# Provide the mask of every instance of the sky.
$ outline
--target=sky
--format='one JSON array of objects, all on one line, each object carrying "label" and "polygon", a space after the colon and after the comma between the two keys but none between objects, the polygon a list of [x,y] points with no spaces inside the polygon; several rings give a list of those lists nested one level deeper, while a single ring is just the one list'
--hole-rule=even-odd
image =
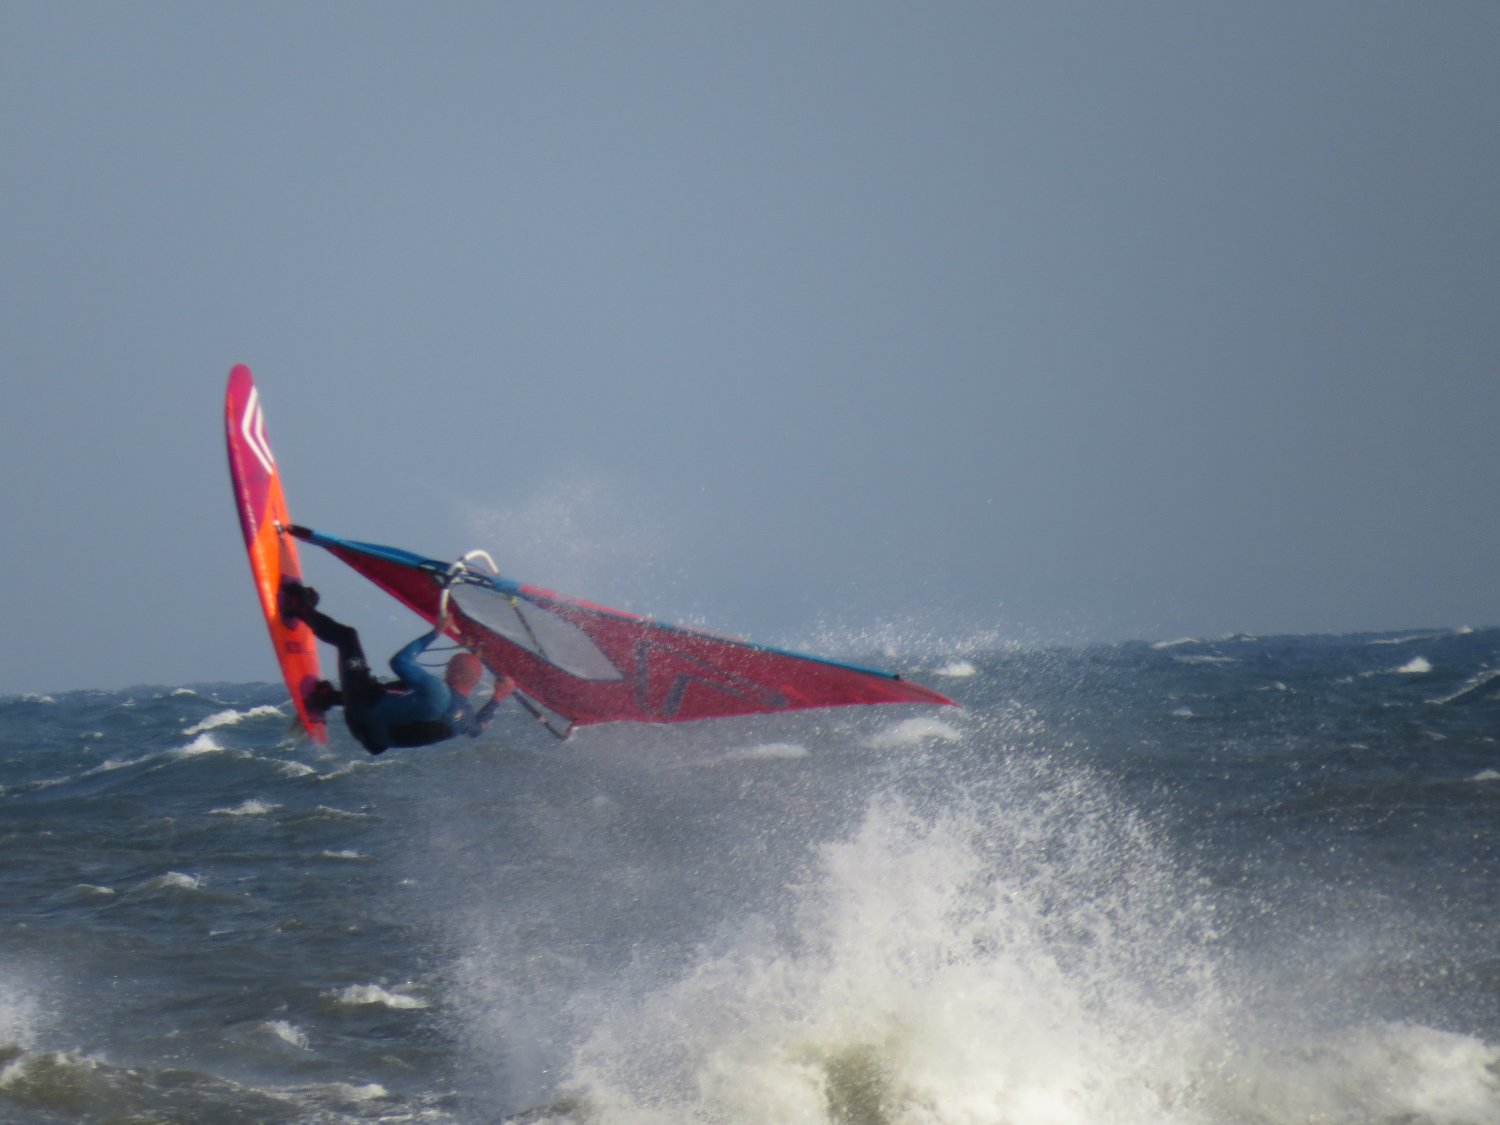
[{"label": "sky", "polygon": [[[449,558],[483,546],[511,576],[656,616],[841,656],[880,636],[900,647],[1500,625],[1500,440],[1500,4],[1473,2],[1103,2],[385,3],[0,2],[0,366],[4,387],[0,693],[276,679],[232,506],[223,445],[223,386],[235,362],[254,369],[293,518],[329,532]],[[324,555],[303,560],[329,611],[361,627],[373,657],[421,631],[418,620]]]}]

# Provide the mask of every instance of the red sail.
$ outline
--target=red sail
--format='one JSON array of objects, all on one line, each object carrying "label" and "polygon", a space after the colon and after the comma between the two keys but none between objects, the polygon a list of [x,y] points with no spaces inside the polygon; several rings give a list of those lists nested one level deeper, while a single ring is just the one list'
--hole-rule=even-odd
[{"label": "red sail", "polygon": [[[620,721],[663,723],[812,708],[889,703],[952,704],[943,695],[893,674],[671,626],[506,579],[465,572],[451,585],[449,633],[498,675],[510,675],[522,694],[575,725]],[[436,620],[449,565],[396,549],[350,541],[298,527],[296,535],[325,548],[430,622]]]}]

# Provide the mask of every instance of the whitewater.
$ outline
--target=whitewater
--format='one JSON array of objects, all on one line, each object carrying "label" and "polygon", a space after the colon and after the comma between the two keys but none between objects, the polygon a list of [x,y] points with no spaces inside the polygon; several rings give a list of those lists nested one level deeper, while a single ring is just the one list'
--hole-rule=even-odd
[{"label": "whitewater", "polygon": [[326,748],[295,737],[282,689],[264,684],[199,684],[0,698],[0,1119],[9,1122],[345,1122],[900,1125],[1288,1125],[1305,1122],[1476,1125],[1500,1120],[1500,629],[1344,636],[1236,637],[1025,650],[925,643],[920,651],[826,653],[901,670],[959,700],[961,708],[874,707],[662,727],[592,727],[561,743],[512,708],[482,738],[370,758],[339,728]]}]

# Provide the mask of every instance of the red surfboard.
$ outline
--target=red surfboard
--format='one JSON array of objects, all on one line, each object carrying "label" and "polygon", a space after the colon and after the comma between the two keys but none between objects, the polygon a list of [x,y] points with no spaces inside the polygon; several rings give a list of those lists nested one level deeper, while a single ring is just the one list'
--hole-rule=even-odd
[{"label": "red surfboard", "polygon": [[301,724],[311,738],[320,743],[328,740],[324,714],[309,707],[306,701],[319,676],[316,638],[305,623],[297,621],[289,625],[280,618],[277,595],[284,579],[302,579],[295,539],[282,530],[291,526],[276,464],[266,436],[262,409],[250,369],[238,364],[230,372],[226,397],[226,432],[229,468],[247,552],[262,611],[280,667]]}]

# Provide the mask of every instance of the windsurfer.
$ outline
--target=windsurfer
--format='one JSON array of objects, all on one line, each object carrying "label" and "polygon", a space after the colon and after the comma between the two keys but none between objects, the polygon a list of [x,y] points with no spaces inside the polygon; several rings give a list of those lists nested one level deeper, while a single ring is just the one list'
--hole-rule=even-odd
[{"label": "windsurfer", "polygon": [[418,663],[419,656],[444,633],[441,626],[413,640],[391,658],[390,665],[398,678],[396,682],[380,681],[370,672],[357,631],[319,611],[317,591],[291,580],[281,587],[280,609],[283,620],[304,620],[317,638],[338,650],[339,688],[321,680],[308,703],[319,711],[342,705],[349,730],[372,755],[390,748],[430,745],[463,734],[476,738],[490,722],[498,705],[515,690],[509,677],[496,678],[489,701],[476,710],[470,699],[483,676],[483,665],[472,653],[461,651],[450,658],[441,679]]}]

